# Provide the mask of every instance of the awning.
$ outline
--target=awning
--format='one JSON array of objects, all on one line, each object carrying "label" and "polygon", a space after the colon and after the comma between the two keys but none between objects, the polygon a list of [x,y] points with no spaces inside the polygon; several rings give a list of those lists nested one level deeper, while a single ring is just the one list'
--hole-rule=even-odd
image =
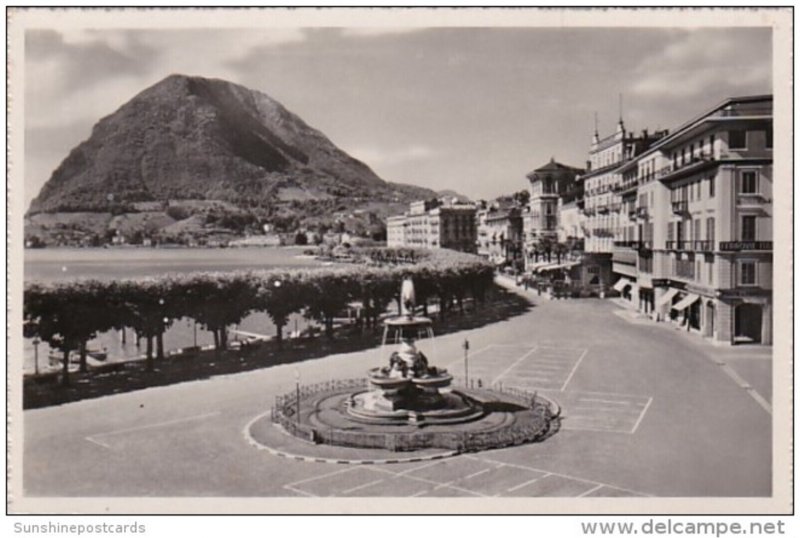
[{"label": "awning", "polygon": [[694,294],[689,294],[682,299],[676,304],[671,308],[673,308],[679,311],[684,310],[692,304],[699,299],[699,296]]},{"label": "awning", "polygon": [[613,289],[619,292],[622,292],[626,287],[630,287],[633,283],[629,280],[625,278],[621,278],[613,285]]},{"label": "awning", "polygon": [[662,306],[668,304],[680,291],[673,288],[670,288],[663,296],[656,301],[656,306]]}]

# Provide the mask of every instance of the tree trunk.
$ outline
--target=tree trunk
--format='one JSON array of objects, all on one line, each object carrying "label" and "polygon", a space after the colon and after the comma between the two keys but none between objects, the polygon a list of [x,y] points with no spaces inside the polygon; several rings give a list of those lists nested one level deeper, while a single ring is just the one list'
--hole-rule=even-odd
[{"label": "tree trunk", "polygon": [[87,355],[87,349],[86,342],[82,341],[79,345],[80,362],[79,371],[83,373],[88,372]]},{"label": "tree trunk", "polygon": [[127,334],[125,327],[124,329],[124,326],[121,330],[121,342],[123,346],[126,345],[127,341],[126,333]]},{"label": "tree trunk", "polygon": [[69,371],[69,356],[70,352],[68,349],[63,351],[63,360],[62,383],[63,386],[70,386]]},{"label": "tree trunk", "polygon": [[460,313],[463,315],[464,313],[464,307],[463,296],[458,295],[460,296],[457,297],[457,301]]},{"label": "tree trunk", "polygon": [[219,329],[219,335],[220,333],[219,339],[221,351],[227,350],[227,328],[228,327],[224,326],[223,327]]},{"label": "tree trunk", "polygon": [[443,295],[439,301],[439,318],[441,322],[445,319],[446,299]]},{"label": "tree trunk", "polygon": [[326,315],[325,322],[325,332],[326,336],[329,340],[333,340],[334,336],[333,325],[333,317],[327,316]]},{"label": "tree trunk", "polygon": [[215,350],[218,350],[220,345],[219,338],[219,333],[216,328],[212,330],[214,345]]},{"label": "tree trunk", "polygon": [[283,344],[283,328],[285,324],[285,320],[283,323],[276,323],[276,341],[279,348],[282,348]]},{"label": "tree trunk", "polygon": [[163,360],[165,357],[164,351],[163,332],[157,334],[155,338],[156,348],[156,358],[159,360]]},{"label": "tree trunk", "polygon": [[135,345],[137,349],[141,347],[140,340],[141,340],[141,336],[139,332],[136,330],[134,330],[135,341]]},{"label": "tree trunk", "polygon": [[146,368],[148,372],[154,371],[153,350],[153,340],[152,336],[145,336],[146,344]]}]

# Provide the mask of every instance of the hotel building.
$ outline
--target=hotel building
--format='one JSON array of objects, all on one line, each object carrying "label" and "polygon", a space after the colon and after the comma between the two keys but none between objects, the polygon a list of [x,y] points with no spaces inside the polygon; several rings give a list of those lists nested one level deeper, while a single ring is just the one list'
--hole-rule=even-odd
[{"label": "hotel building", "polygon": [[541,256],[550,254],[554,245],[558,243],[558,222],[559,200],[563,197],[571,201],[578,197],[579,187],[576,183],[576,178],[584,170],[559,163],[552,159],[551,161],[528,174],[530,198],[528,206],[522,216],[526,269],[530,268]]},{"label": "hotel building", "polygon": [[623,211],[631,220],[617,238],[613,257],[614,271],[619,277],[614,286],[640,310],[658,320],[676,323],[717,343],[772,343],[772,95],[731,98],[683,125],[616,169],[622,180],[618,189]]},{"label": "hotel building", "polygon": [[476,254],[477,241],[476,209],[474,205],[431,200],[412,202],[409,207],[409,211],[402,215],[392,216],[387,219],[387,245],[393,247],[443,248]]}]

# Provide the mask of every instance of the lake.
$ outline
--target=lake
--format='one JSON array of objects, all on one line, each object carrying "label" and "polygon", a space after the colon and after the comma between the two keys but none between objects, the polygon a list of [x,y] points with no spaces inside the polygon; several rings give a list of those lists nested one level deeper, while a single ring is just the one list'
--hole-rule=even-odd
[{"label": "lake", "polygon": [[321,262],[312,257],[302,255],[306,248],[264,247],[260,248],[81,248],[25,249],[24,260],[24,278],[26,282],[32,281],[47,282],[80,278],[114,279],[153,276],[171,273],[181,273],[197,271],[226,271],[263,269],[273,267],[299,267],[320,266]]},{"label": "lake", "polygon": [[[224,271],[321,266],[323,262],[302,254],[305,248],[266,247],[260,248],[193,249],[189,248],[82,248],[26,249],[24,261],[24,281],[29,282],[51,282],[80,278],[114,279],[143,277],[199,271]],[[140,358],[144,352],[144,341],[137,347],[132,331],[128,329],[125,344],[117,331],[102,334],[88,344],[89,349],[106,351],[110,362]],[[191,320],[183,319],[175,322],[164,335],[165,350],[170,350],[194,345],[205,346],[213,344],[213,336]],[[235,331],[242,331],[270,337],[275,335],[275,328],[266,314],[258,313],[248,317],[228,335],[232,341],[247,337]],[[37,353],[40,372],[59,368],[58,364],[49,365],[48,357],[52,351],[42,342],[36,351],[30,338],[24,340],[24,368],[25,373],[34,372]],[[285,333],[306,328],[308,323],[302,316],[294,315],[285,329]]]}]

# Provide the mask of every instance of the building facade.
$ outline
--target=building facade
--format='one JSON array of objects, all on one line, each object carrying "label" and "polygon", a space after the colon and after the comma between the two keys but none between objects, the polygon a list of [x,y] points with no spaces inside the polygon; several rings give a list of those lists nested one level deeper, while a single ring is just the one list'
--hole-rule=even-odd
[{"label": "building facade", "polygon": [[521,267],[523,260],[522,235],[523,231],[522,216],[521,210],[515,206],[507,209],[483,210],[486,212],[478,219],[483,223],[479,224],[479,252],[498,265],[510,265],[514,267]]},{"label": "building facade", "polygon": [[772,96],[734,97],[686,123],[619,168],[624,181],[619,193],[625,201],[625,210],[635,220],[618,242],[614,257],[614,270],[618,277],[615,287],[641,310],[655,319],[674,323],[718,343],[772,343]]},{"label": "building facade", "polygon": [[438,248],[444,248],[471,253],[477,253],[477,236],[476,209],[474,205],[433,200],[412,202],[407,212],[401,215],[392,216],[387,219],[387,245],[393,247]]},{"label": "building facade", "polygon": [[559,226],[558,217],[559,203],[562,196],[569,200],[576,200],[580,188],[576,183],[576,179],[584,170],[559,163],[552,159],[551,161],[528,174],[530,198],[527,208],[522,215],[524,256],[526,269],[530,268],[543,256],[550,256],[555,246],[558,242]]}]

